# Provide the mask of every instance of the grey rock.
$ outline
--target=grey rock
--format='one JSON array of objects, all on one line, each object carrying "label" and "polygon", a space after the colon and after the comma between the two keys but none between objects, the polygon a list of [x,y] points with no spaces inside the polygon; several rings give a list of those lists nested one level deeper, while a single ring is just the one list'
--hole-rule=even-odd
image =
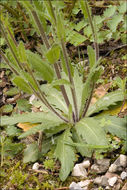
[{"label": "grey rock", "polygon": [[77,184],[78,183],[72,182],[69,187],[69,190],[82,190],[82,188]]},{"label": "grey rock", "polygon": [[102,178],[101,185],[105,187],[109,185],[108,180],[108,178],[104,176],[102,176]]},{"label": "grey rock", "polygon": [[115,161],[112,165],[111,163],[111,166],[109,168],[109,172],[113,172],[111,173],[118,171],[122,171],[124,166],[125,168],[127,164],[127,159],[126,155],[121,154]]},{"label": "grey rock", "polygon": [[110,163],[110,159],[100,159],[95,161],[97,162],[91,166],[91,171],[95,172],[99,174],[100,173],[104,173],[108,170]]},{"label": "grey rock", "polygon": [[127,172],[123,171],[120,176],[122,180],[123,180],[127,178]]},{"label": "grey rock", "polygon": [[116,177],[109,178],[108,181],[109,185],[113,187],[114,185],[117,181],[117,177],[115,176]]},{"label": "grey rock", "polygon": [[91,167],[91,171],[98,173],[99,173],[99,166],[97,164],[93,164]]},{"label": "grey rock", "polygon": [[98,176],[100,177],[96,177],[94,180],[94,184],[96,184],[100,185],[102,180],[102,176]]},{"label": "grey rock", "polygon": [[120,166],[125,167],[127,166],[127,156],[122,154],[119,156],[120,160]]},{"label": "grey rock", "polygon": [[86,181],[81,181],[77,183],[80,187],[87,187],[91,182],[91,180],[84,180]]},{"label": "grey rock", "polygon": [[109,172],[113,173],[117,171],[117,165],[115,164],[111,164],[111,166],[109,168]]},{"label": "grey rock", "polygon": [[83,165],[81,164],[76,164],[73,169],[72,172],[72,176],[79,177],[87,177],[87,172]]}]

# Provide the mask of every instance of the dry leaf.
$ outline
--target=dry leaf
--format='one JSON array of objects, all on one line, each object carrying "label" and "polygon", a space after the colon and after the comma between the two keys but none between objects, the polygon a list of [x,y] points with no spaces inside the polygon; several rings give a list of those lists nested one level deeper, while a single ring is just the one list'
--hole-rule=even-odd
[{"label": "dry leaf", "polygon": [[104,85],[100,85],[97,89],[95,89],[94,95],[91,101],[91,104],[94,104],[95,102],[106,94],[112,83],[111,82],[109,83]]},{"label": "dry leaf", "polygon": [[26,122],[24,123],[18,123],[18,125],[17,126],[22,129],[24,130],[22,131],[27,131],[33,127],[37,126],[39,124],[37,123],[33,123],[35,124],[27,122]]}]

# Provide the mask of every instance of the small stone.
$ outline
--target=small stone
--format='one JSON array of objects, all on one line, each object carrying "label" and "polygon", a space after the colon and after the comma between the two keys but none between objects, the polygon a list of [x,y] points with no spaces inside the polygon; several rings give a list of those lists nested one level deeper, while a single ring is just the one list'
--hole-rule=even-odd
[{"label": "small stone", "polygon": [[32,97],[29,98],[29,103],[32,104],[33,104],[33,100],[37,99],[36,98],[34,94],[30,96]]},{"label": "small stone", "polygon": [[109,185],[108,182],[108,178],[104,176],[102,176],[102,178],[101,185],[105,187]]},{"label": "small stone", "polygon": [[116,176],[111,178],[108,180],[109,185],[113,187],[114,185],[117,181],[117,177]]},{"label": "small stone", "polygon": [[110,161],[110,159],[100,159],[96,160],[96,163],[99,165],[101,165],[109,167]]},{"label": "small stone", "polygon": [[93,164],[91,167],[91,171],[98,173],[99,173],[99,166],[97,164]]},{"label": "small stone", "polygon": [[109,168],[109,172],[113,173],[117,171],[117,165],[115,164],[111,164],[111,166]]},{"label": "small stone", "polygon": [[84,180],[86,181],[81,181],[77,183],[80,187],[84,187],[88,186],[91,182],[91,180]]},{"label": "small stone", "polygon": [[120,177],[115,173],[106,172],[105,176],[108,178],[108,179],[116,176],[116,177]]},{"label": "small stone", "polygon": [[37,162],[33,164],[32,169],[34,170],[38,170],[39,168],[39,163]]},{"label": "small stone", "polygon": [[88,168],[90,165],[90,161],[88,160],[84,160],[82,163],[82,164],[84,168]]},{"label": "small stone", "polygon": [[74,182],[72,182],[69,187],[69,190],[81,190],[83,189],[79,186],[80,185]]},{"label": "small stone", "polygon": [[123,171],[120,176],[121,176],[122,181],[123,180],[126,179],[127,175],[127,173],[124,171]]},{"label": "small stone", "polygon": [[79,177],[87,177],[87,172],[85,168],[84,168],[82,164],[76,164],[73,169],[72,174],[72,176]]},{"label": "small stone", "polygon": [[105,189],[108,190],[111,188],[108,186],[107,185]]},{"label": "small stone", "polygon": [[127,157],[126,156],[121,154],[119,158],[120,158],[120,164],[122,167],[126,167],[127,165]]},{"label": "small stone", "polygon": [[102,180],[102,176],[98,176],[100,177],[96,177],[94,180],[94,184],[96,184],[100,185]]},{"label": "small stone", "polygon": [[110,162],[110,159],[100,159],[96,160],[96,163],[91,166],[91,170],[94,172],[98,173],[99,174],[104,173],[108,170]]}]

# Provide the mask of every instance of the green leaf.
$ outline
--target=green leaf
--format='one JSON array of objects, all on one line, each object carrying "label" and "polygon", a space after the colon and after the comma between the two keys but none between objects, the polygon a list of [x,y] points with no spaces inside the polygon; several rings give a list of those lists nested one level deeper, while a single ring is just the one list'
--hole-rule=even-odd
[{"label": "green leaf", "polygon": [[13,105],[9,104],[5,105],[0,108],[0,114],[3,113],[8,113],[13,111]]},{"label": "green leaf", "polygon": [[42,79],[46,80],[50,82],[53,80],[54,74],[53,70],[49,64],[43,61],[41,57],[37,54],[30,52],[32,51],[27,51],[27,56],[29,64],[31,65],[33,69],[39,73],[42,78]]},{"label": "green leaf", "polygon": [[82,95],[81,99],[80,116],[81,116],[83,112],[85,104],[86,104],[86,102],[90,95],[93,87],[96,82],[99,78],[102,72],[102,68],[101,67],[97,67],[96,69],[96,63],[92,68],[84,85],[83,86]]},{"label": "green leaf", "polygon": [[25,49],[24,45],[22,41],[21,40],[18,47],[18,51],[20,59],[20,60],[22,63],[27,62],[27,58]]},{"label": "green leaf", "polygon": [[74,151],[74,148],[64,143],[65,140],[71,143],[73,142],[71,138],[71,134],[69,129],[67,129],[63,134],[58,137],[57,144],[55,152],[55,156],[58,158],[61,163],[60,175],[60,179],[63,181],[65,181],[69,174],[73,168],[74,164],[74,162],[76,159]]},{"label": "green leaf", "polygon": [[111,6],[105,10],[103,15],[105,16],[103,17],[109,17],[113,16],[116,10],[116,6],[109,5]]},{"label": "green leaf", "polygon": [[63,85],[67,84],[65,85],[71,85],[69,81],[64,79],[58,79],[60,80],[56,80],[51,83],[51,86]]},{"label": "green leaf", "polygon": [[49,113],[42,112],[38,112],[36,113],[29,113],[17,114],[13,116],[9,117],[11,116],[5,116],[1,117],[1,121],[0,124],[1,126],[8,125],[13,125],[19,123],[27,122],[34,123],[39,123],[44,122],[42,123],[49,121],[53,121],[54,119],[57,123],[57,121],[63,121],[61,120],[56,116],[55,115],[48,112]]},{"label": "green leaf", "polygon": [[[80,146],[76,146],[77,153],[78,151],[84,158],[84,156],[89,157],[93,156],[92,155],[92,151],[89,149],[87,149],[89,148],[85,146],[85,147]],[[86,141],[79,135],[78,134],[75,129],[74,131],[73,129],[72,133],[73,135],[73,141],[77,143],[86,143]]]},{"label": "green leaf", "polygon": [[59,60],[60,56],[60,49],[59,45],[55,44],[48,50],[48,52],[46,54],[47,60],[48,58],[49,63],[53,64]]},{"label": "green leaf", "polygon": [[119,7],[118,5],[118,9],[119,13],[125,13],[126,11],[126,1],[124,2],[125,1],[122,2],[121,0],[120,5]]},{"label": "green leaf", "polygon": [[6,93],[5,91],[5,95],[9,96],[13,96],[19,93],[19,91],[17,87],[14,87],[10,88]]},{"label": "green leaf", "polygon": [[77,123],[76,124],[75,128],[79,136],[80,136],[84,139],[85,139],[88,144],[99,145],[108,145],[106,137],[106,134],[103,127],[100,126],[98,121],[96,119],[92,118],[84,118]]},{"label": "green leaf", "polygon": [[27,83],[30,83],[37,92],[38,90],[38,88],[34,80],[30,74],[26,72],[22,71],[20,73],[21,75]]},{"label": "green leaf", "polygon": [[107,26],[109,27],[112,32],[115,32],[118,25],[122,20],[123,22],[123,15],[119,15],[121,14],[117,15],[116,15],[112,17],[112,19],[107,22]]},{"label": "green leaf", "polygon": [[65,41],[66,40],[65,31],[64,23],[63,16],[61,12],[59,14],[57,11],[57,35],[60,41],[61,40],[63,39]]},{"label": "green leaf", "polygon": [[94,113],[96,113],[102,110],[104,110],[109,109],[107,108],[111,105],[115,105],[117,103],[115,102],[122,101],[124,98],[123,91],[119,90],[113,92],[111,92],[105,95],[101,98],[94,104],[90,106],[86,115],[87,116],[89,116],[93,114]]},{"label": "green leaf", "polygon": [[17,106],[20,111],[30,111],[32,106],[29,102],[28,100],[24,99],[20,99],[18,100],[17,101]]},{"label": "green leaf", "polygon": [[48,129],[44,130],[44,134],[45,133],[47,137],[50,137],[62,131],[63,131],[68,128],[68,125],[64,123],[63,124],[59,124],[59,122],[56,126],[56,124],[52,127]]},{"label": "green leaf", "polygon": [[76,147],[87,147],[89,149],[106,149],[112,146],[108,145],[95,145],[91,144],[79,143],[71,143],[67,141],[64,141],[65,144],[70,145]]},{"label": "green leaf", "polygon": [[12,139],[7,138],[4,142],[4,151],[3,149],[4,153],[4,156],[8,156],[13,158],[14,156],[22,151],[24,147],[22,143],[15,143],[10,140]]},{"label": "green leaf", "polygon": [[126,140],[127,136],[127,131],[126,118],[120,118],[113,116],[107,116],[105,117],[106,121],[109,121],[106,126],[106,129],[112,134],[118,136],[118,137]]},{"label": "green leaf", "polygon": [[69,42],[75,46],[77,46],[84,42],[84,40],[85,42],[87,38],[84,36],[75,31],[71,31],[70,29],[68,30],[66,30],[67,40]]},{"label": "green leaf", "polygon": [[13,126],[9,126],[6,128],[6,132],[8,136],[19,136],[21,134],[21,130],[16,127],[12,125]]},{"label": "green leaf", "polygon": [[88,15],[85,2],[83,1],[79,1],[80,6],[86,20],[88,17]]},{"label": "green leaf", "polygon": [[46,7],[47,10],[50,17],[50,19],[53,25],[54,23],[55,25],[55,21],[54,14],[50,6],[49,1],[45,1],[43,2]]},{"label": "green leaf", "polygon": [[13,55],[10,50],[11,49],[7,49],[6,51],[6,55],[11,65],[18,71],[20,71],[20,69]]},{"label": "green leaf", "polygon": [[[61,93],[61,92],[56,89],[51,87],[51,86],[47,89],[45,89],[45,87],[43,84],[41,88],[42,90],[42,91],[46,93],[47,97],[47,99],[51,105],[55,105],[53,106],[67,114],[68,113],[68,109],[66,104]],[[46,91],[47,90],[47,93]]]},{"label": "green leaf", "polygon": [[33,127],[31,128],[30,129],[19,136],[19,139],[24,138],[32,134],[34,134],[38,132],[38,131],[42,131],[47,130],[51,128],[53,128],[54,129],[57,125],[57,127],[63,122],[61,121],[52,121],[46,120],[48,121],[45,121],[41,124]]},{"label": "green leaf", "polygon": [[90,67],[91,68],[92,68],[96,61],[95,52],[91,46],[87,46],[87,51],[89,59]]},{"label": "green leaf", "polygon": [[32,94],[32,90],[31,89],[28,85],[28,84],[22,77],[18,76],[16,76],[12,81],[15,85],[19,87],[19,89],[29,94]]},{"label": "green leaf", "polygon": [[35,143],[27,145],[27,147],[24,151],[24,155],[23,160],[24,163],[30,162],[34,162],[38,160],[39,155],[39,151],[37,143]]}]

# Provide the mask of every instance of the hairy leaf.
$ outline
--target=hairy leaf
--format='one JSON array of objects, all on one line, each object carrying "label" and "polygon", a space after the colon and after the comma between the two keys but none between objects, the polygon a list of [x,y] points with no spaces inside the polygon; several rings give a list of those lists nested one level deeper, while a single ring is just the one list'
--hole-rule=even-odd
[{"label": "hairy leaf", "polygon": [[39,151],[37,143],[35,143],[27,145],[27,147],[24,151],[24,155],[23,162],[25,163],[30,162],[34,162],[38,159],[39,153]]},{"label": "hairy leaf", "polygon": [[35,113],[29,113],[17,114],[11,117],[9,116],[5,116],[1,117],[1,121],[0,125],[2,126],[7,125],[11,125],[19,123],[27,122],[34,123],[39,123],[44,122],[42,123],[46,122],[45,123],[48,121],[61,121],[58,117],[53,114],[52,114],[48,112],[49,113],[42,112],[39,112]]},{"label": "hairy leaf", "polygon": [[15,85],[19,87],[19,89],[29,94],[33,93],[32,92],[31,88],[29,87],[27,82],[21,77],[20,76],[16,76],[12,81]]},{"label": "hairy leaf", "polygon": [[92,68],[95,63],[96,59],[95,54],[95,52],[91,46],[87,46],[87,50],[89,58],[90,68]]},{"label": "hairy leaf", "polygon": [[78,122],[75,127],[76,130],[79,136],[81,136],[88,144],[101,145],[107,145],[106,134],[103,127],[100,126],[98,121],[96,119],[92,118],[84,118]]},{"label": "hairy leaf", "polygon": [[106,126],[107,129],[110,133],[119,137],[126,140],[127,136],[127,131],[126,118],[120,118],[113,116],[107,116],[105,117],[106,121],[109,121]]},{"label": "hairy leaf", "polygon": [[74,148],[64,143],[64,139],[65,140],[71,143],[73,142],[71,138],[71,134],[69,129],[68,129],[61,135],[60,136],[57,141],[57,145],[55,153],[55,155],[59,160],[61,162],[60,179],[63,181],[67,178],[72,169],[74,165],[74,162],[76,159],[74,151]]},{"label": "hairy leaf", "polygon": [[[87,148],[89,147],[76,146],[77,153],[78,151],[84,158],[84,156],[89,157],[93,156],[92,155],[92,151],[89,149]],[[86,141],[79,135],[78,134],[76,131],[77,130],[73,130],[72,132],[73,136],[73,141],[76,143],[85,143],[86,145]]]},{"label": "hairy leaf", "polygon": [[59,45],[55,44],[48,50],[48,52],[46,54],[47,60],[48,58],[49,63],[53,64],[59,60],[60,56],[60,49]]},{"label": "hairy leaf", "polygon": [[22,63],[27,62],[27,58],[25,49],[24,45],[22,41],[21,40],[18,47],[18,51],[20,59],[20,60]]},{"label": "hairy leaf", "polygon": [[65,84],[70,85],[70,82],[68,80],[62,79],[58,79],[60,80],[56,80],[51,83],[52,86],[63,85]]},{"label": "hairy leaf", "polygon": [[46,80],[50,82],[53,80],[53,76],[54,76],[53,70],[49,64],[44,62],[41,57],[37,54],[33,53],[29,51],[27,51],[27,55],[29,64],[33,67],[33,69],[39,73],[42,78],[42,79]]},{"label": "hairy leaf", "polygon": [[107,108],[111,105],[115,105],[117,103],[115,102],[122,101],[124,98],[124,96],[122,91],[120,90],[116,90],[118,91],[111,92],[105,95],[101,98],[93,105],[90,106],[86,115],[89,116],[93,114],[94,113],[96,113],[102,110],[104,110],[109,109]]},{"label": "hairy leaf", "polygon": [[85,2],[83,1],[79,1],[81,9],[84,15],[85,19],[89,18],[88,17],[88,15]]},{"label": "hairy leaf", "polygon": [[94,85],[99,78],[102,72],[102,68],[101,67],[97,67],[96,69],[96,65],[94,65],[91,70],[87,79],[84,85],[83,84],[82,96],[81,101],[80,116],[81,116],[84,109],[84,104],[85,106],[86,102],[90,95],[94,87]]},{"label": "hairy leaf", "polygon": [[60,121],[55,122],[57,121],[49,121],[47,120],[46,122],[42,123],[39,125],[35,126],[31,128],[27,131],[20,135],[19,138],[24,138],[32,134],[34,134],[38,132],[38,131],[42,131],[52,129],[53,128],[54,130],[54,128],[59,126],[62,122]]}]

